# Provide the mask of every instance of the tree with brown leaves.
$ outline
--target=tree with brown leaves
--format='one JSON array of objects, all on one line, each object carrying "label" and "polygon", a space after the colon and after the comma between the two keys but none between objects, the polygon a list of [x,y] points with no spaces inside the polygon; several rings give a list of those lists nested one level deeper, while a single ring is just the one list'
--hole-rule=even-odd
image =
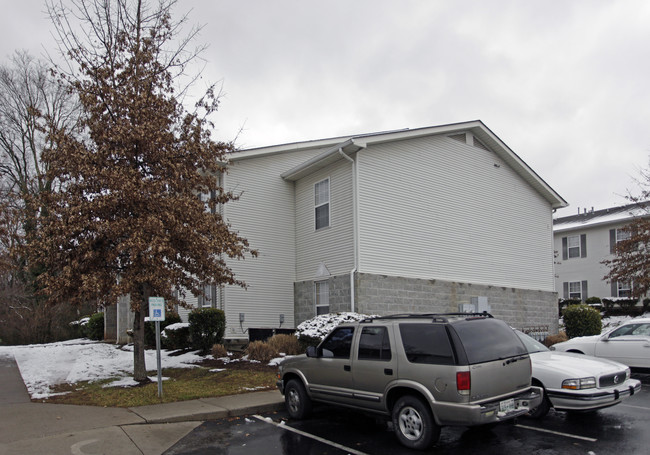
[{"label": "tree with brown leaves", "polygon": [[[144,1],[112,0],[74,0],[75,15],[84,24],[80,32],[73,29],[70,12],[62,3],[49,5],[49,10],[68,58],[77,67],[61,72],[79,96],[83,108],[82,137],[61,130],[52,135],[53,145],[45,154],[51,176],[61,181],[61,190],[48,200],[50,211],[42,216],[36,239],[31,244],[32,260],[46,265],[41,282],[51,302],[65,300],[76,304],[96,300],[105,305],[115,304],[120,296],[129,294],[134,314],[134,380],[147,381],[144,357],[144,322],[150,296],[161,296],[173,301],[173,290],[185,290],[200,295],[203,283],[244,285],[227,266],[226,259],[256,255],[246,240],[232,230],[217,208],[237,197],[220,186],[220,176],[226,171],[227,153],[233,150],[233,144],[211,140],[212,124],[207,117],[217,109],[218,98],[211,89],[198,103],[194,112],[187,112],[175,95],[178,78],[194,54],[184,52],[189,40],[180,41],[180,47],[171,51],[180,24],[172,21],[171,11],[174,1],[160,1],[153,10]],[[211,194],[206,207],[201,194]]]},{"label": "tree with brown leaves", "polygon": [[614,250],[614,259],[602,261],[609,269],[608,273],[603,279],[613,282],[627,283],[631,284],[632,294],[636,299],[648,295],[650,289],[650,201],[650,171],[641,169],[637,183],[640,189],[640,194],[628,194],[627,199],[636,206],[632,210],[635,214],[635,218],[621,230],[627,233],[627,238],[617,241]]}]

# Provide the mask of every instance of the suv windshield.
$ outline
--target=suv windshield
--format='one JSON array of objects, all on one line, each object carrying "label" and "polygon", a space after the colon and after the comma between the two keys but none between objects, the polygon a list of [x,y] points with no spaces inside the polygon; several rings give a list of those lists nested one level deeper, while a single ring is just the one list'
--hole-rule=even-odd
[{"label": "suv windshield", "polygon": [[474,364],[503,359],[526,354],[527,352],[522,343],[513,330],[503,321],[496,319],[468,319],[456,322],[451,325],[458,335],[464,348],[469,364]]}]

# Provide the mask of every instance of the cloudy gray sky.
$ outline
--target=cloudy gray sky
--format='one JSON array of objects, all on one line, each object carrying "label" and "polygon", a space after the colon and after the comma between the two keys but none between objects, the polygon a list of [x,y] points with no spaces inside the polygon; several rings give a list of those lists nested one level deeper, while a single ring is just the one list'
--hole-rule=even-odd
[{"label": "cloudy gray sky", "polygon": [[[208,44],[202,83],[222,81],[225,95],[217,118],[216,139],[230,140],[238,135],[237,144],[244,148],[358,133],[421,127],[480,119],[572,205],[558,212],[560,216],[576,214],[579,206],[598,209],[626,203],[624,196],[628,190],[635,191],[639,169],[649,167],[650,137],[650,3],[646,0],[530,0],[526,1],[352,0],[311,1],[307,0],[180,0],[176,10],[179,14],[191,10],[189,23],[205,25],[198,39]],[[0,0],[0,57],[4,63],[15,49],[27,49],[37,56],[55,49],[43,0]]]}]

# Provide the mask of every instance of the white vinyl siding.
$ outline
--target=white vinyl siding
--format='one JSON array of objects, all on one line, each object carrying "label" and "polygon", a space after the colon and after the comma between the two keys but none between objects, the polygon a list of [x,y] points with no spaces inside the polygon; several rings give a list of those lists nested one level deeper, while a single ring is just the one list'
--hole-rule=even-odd
[{"label": "white vinyl siding", "polygon": [[371,146],[358,153],[359,219],[359,272],[462,282],[548,291],[553,291],[552,221],[550,204],[494,153],[442,136],[436,136]]},{"label": "white vinyl siding", "polygon": [[[225,178],[225,188],[241,195],[239,200],[228,202],[224,207],[225,220],[232,224],[232,228],[249,241],[251,248],[258,250],[260,256],[239,261],[229,260],[228,265],[234,270],[236,278],[246,281],[247,289],[228,285],[224,291],[224,303],[227,321],[226,337],[246,337],[247,333],[242,333],[239,322],[239,313],[245,313],[244,331],[249,327],[279,327],[280,314],[284,314],[284,327],[292,327],[294,322],[294,303],[293,284],[295,280],[295,248],[294,183],[281,179],[282,173],[322,152],[322,150],[316,149],[233,161]],[[310,200],[313,208],[313,192]]]},{"label": "white vinyl siding", "polygon": [[[332,276],[349,273],[354,266],[353,213],[352,162],[342,159],[333,164],[301,179],[296,182],[296,244],[297,252],[296,273],[297,281],[314,280],[317,276],[320,264],[324,265]],[[315,230],[314,219],[314,184],[329,179],[329,228],[325,229]]]}]

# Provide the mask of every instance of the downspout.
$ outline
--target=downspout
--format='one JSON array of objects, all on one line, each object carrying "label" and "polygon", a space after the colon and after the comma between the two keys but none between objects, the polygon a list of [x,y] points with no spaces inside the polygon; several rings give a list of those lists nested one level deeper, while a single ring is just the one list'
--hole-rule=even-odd
[{"label": "downspout", "polygon": [[343,148],[339,148],[338,153],[344,158],[352,163],[352,175],[353,197],[353,249],[354,259],[353,257],[354,266],[350,273],[350,311],[355,313],[355,283],[354,279],[357,269],[358,259],[357,248],[358,244],[357,231],[357,180],[356,172],[357,168],[355,160],[343,152]]}]

